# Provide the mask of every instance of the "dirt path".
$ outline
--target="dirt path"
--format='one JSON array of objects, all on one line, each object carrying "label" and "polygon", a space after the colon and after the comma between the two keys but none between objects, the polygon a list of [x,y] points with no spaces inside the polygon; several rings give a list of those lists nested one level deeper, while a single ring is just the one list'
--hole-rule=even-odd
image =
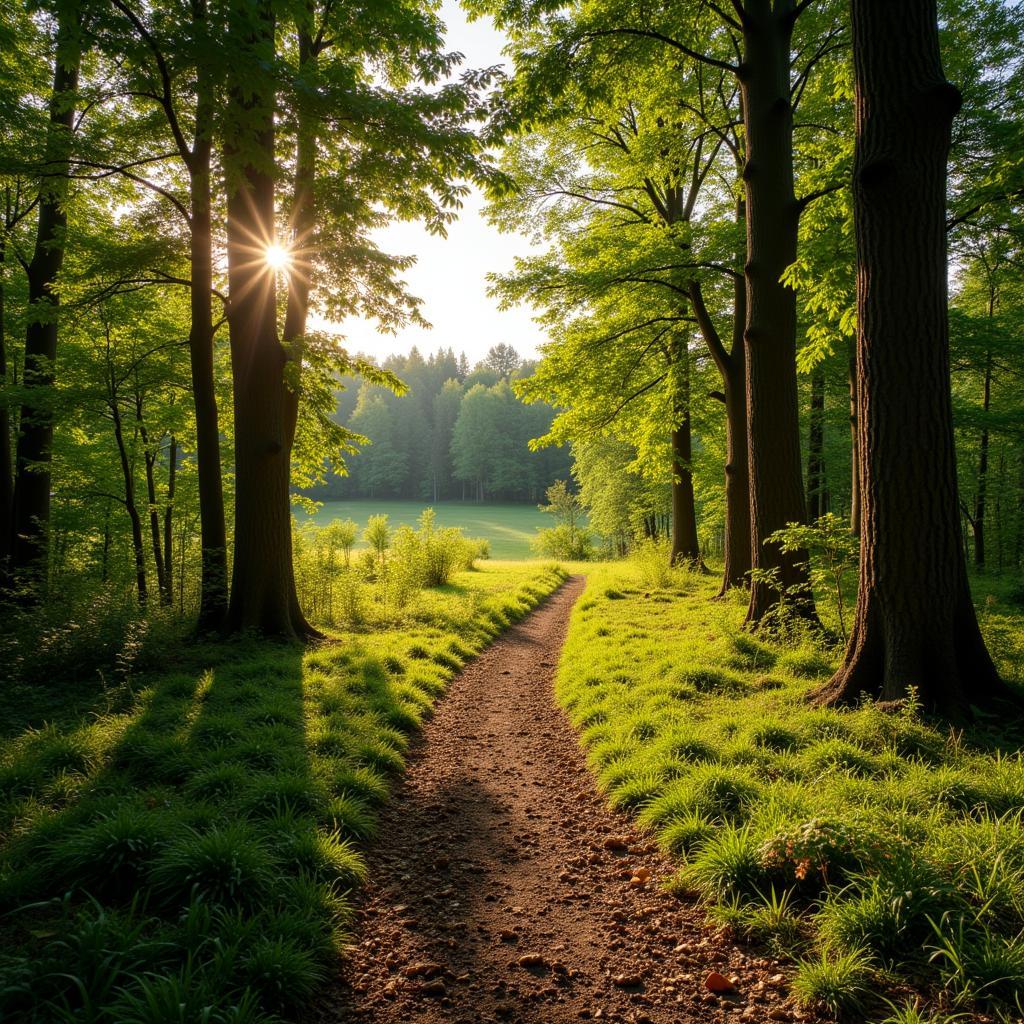
[{"label": "dirt path", "polygon": [[[775,964],[725,943],[703,928],[699,911],[664,892],[657,884],[672,872],[668,861],[622,817],[604,808],[570,727],[552,699],[551,685],[571,609],[585,582],[576,576],[540,608],[488,649],[455,680],[424,732],[404,777],[383,814],[379,838],[369,853],[372,880],[359,899],[354,947],[320,1009],[320,1021],[372,1024],[484,1024],[499,1021],[557,1024],[587,1020],[684,1024],[722,1020],[793,1020]],[[705,990],[704,980],[711,970],[737,980],[738,992],[720,997]]]}]

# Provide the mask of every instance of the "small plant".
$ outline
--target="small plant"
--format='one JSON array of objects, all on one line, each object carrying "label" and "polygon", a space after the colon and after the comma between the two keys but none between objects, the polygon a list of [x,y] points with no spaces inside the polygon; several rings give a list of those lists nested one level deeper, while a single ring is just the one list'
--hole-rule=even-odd
[{"label": "small plant", "polygon": [[812,524],[791,523],[768,538],[766,542],[776,544],[785,553],[806,552],[810,555],[809,568],[812,586],[817,593],[828,594],[837,621],[842,642],[846,642],[848,635],[845,606],[850,584],[848,578],[856,567],[859,554],[859,539],[851,533],[848,523],[833,513],[825,513]]},{"label": "small plant", "polygon": [[857,950],[839,954],[825,949],[817,957],[798,961],[797,971],[792,984],[792,991],[802,1005],[816,1007],[822,1007],[838,1018],[864,1019],[861,1015],[870,992],[873,967],[871,960],[865,952]]},{"label": "small plant", "polygon": [[375,563],[379,566],[384,563],[387,550],[390,546],[392,533],[387,515],[374,515],[369,518],[366,527],[363,532],[363,539],[373,552]]},{"label": "small plant", "polygon": [[541,556],[569,560],[590,560],[594,553],[594,546],[592,532],[581,525],[584,510],[579,496],[570,490],[566,481],[560,479],[546,490],[547,504],[539,506],[540,510],[555,517],[556,527],[539,530],[532,543],[533,547]]}]

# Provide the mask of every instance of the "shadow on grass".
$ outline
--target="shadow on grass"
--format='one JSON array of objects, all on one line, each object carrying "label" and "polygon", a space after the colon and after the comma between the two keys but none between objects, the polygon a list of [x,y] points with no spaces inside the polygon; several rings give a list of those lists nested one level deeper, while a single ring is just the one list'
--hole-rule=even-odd
[{"label": "shadow on grass", "polygon": [[363,876],[363,861],[351,844],[373,831],[373,806],[387,795],[386,771],[401,767],[402,734],[386,721],[408,715],[376,663],[329,647],[308,657],[313,667],[304,675],[302,649],[241,643],[201,649],[202,670],[168,674],[138,694],[134,709],[61,730],[47,729],[19,740],[0,784],[10,838],[0,877],[0,900],[9,954],[2,963],[0,1012],[33,1020],[87,1020],[166,1019],[152,1008],[183,1008],[167,1020],[260,1021],[263,1011],[286,1014],[310,995],[340,943],[347,912],[345,893]]}]

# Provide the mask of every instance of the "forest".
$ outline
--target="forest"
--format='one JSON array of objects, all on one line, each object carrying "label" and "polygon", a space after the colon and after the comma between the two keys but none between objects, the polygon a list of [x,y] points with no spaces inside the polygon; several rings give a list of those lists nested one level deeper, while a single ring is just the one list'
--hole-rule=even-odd
[{"label": "forest", "polygon": [[464,352],[457,360],[450,348],[423,358],[415,348],[406,356],[390,356],[380,366],[403,381],[409,392],[400,396],[387,388],[353,379],[341,381],[346,390],[339,393],[335,421],[369,440],[359,457],[346,466],[346,475],[329,474],[323,484],[308,493],[316,500],[393,497],[431,501],[468,500],[540,501],[549,486],[570,476],[571,466],[564,446],[532,452],[528,442],[549,432],[554,412],[542,402],[524,405],[513,392],[512,382],[532,375],[533,366],[520,358],[512,346],[499,342],[471,371]]},{"label": "forest", "polygon": [[[274,1024],[302,1020],[369,1024],[807,1022],[1011,1024],[1024,1018],[1024,6],[1016,0],[373,0],[11,0],[0,13],[0,1020],[105,1024]],[[418,294],[416,236],[462,247],[481,280],[434,278],[438,294]],[[481,326],[468,312],[478,283],[495,318],[529,309],[541,341]],[[464,335],[410,345],[447,300]]]}]

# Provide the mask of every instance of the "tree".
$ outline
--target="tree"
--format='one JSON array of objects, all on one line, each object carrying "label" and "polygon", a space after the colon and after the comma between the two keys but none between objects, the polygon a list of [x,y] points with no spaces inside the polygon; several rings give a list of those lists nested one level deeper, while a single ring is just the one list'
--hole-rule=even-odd
[{"label": "tree", "polygon": [[521,360],[515,349],[510,345],[503,342],[490,348],[482,362],[485,367],[493,371],[501,377],[506,379],[512,376],[521,364]]},{"label": "tree", "polygon": [[857,130],[854,186],[858,271],[858,447],[862,508],[860,581],[855,621],[843,666],[817,698],[826,704],[855,703],[865,694],[887,700],[904,699],[915,686],[920,700],[932,709],[955,717],[1008,696],[983,642],[971,599],[958,521],[956,468],[950,391],[947,295],[946,185],[951,123],[961,104],[960,92],[946,80],[941,63],[936,0],[916,0],[897,6],[883,0],[852,0],[857,106]]},{"label": "tree", "polygon": [[77,3],[58,4],[44,172],[40,180],[37,229],[33,256],[27,268],[30,312],[26,333],[23,370],[25,399],[19,417],[12,509],[13,538],[8,573],[24,596],[38,601],[46,584],[48,558],[53,430],[53,390],[58,339],[58,295],[56,285],[65,256],[70,161],[83,42],[82,10]]}]

